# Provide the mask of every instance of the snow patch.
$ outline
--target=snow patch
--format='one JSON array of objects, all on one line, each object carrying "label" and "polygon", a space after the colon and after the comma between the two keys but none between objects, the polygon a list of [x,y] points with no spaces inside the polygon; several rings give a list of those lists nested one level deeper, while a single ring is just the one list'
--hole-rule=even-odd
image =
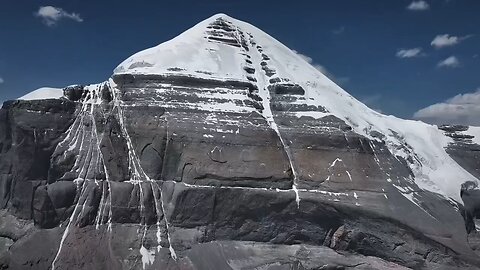
[{"label": "snow patch", "polygon": [[480,127],[478,127],[470,126],[468,130],[464,132],[465,134],[470,135],[475,137],[472,140],[474,143],[480,145]]},{"label": "snow patch", "polygon": [[148,250],[142,245],[139,251],[142,257],[142,265],[144,270],[146,266],[147,265],[152,265],[155,260],[155,250],[151,250],[151,251]]},{"label": "snow patch", "polygon": [[58,99],[62,97],[63,97],[63,89],[59,88],[44,87],[37,89],[17,99],[22,100],[34,100],[53,99]]}]

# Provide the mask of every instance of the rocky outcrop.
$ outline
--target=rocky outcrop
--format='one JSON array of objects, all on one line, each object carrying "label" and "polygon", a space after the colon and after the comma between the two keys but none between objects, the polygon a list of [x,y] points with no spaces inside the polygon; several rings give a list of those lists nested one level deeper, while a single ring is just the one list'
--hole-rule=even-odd
[{"label": "rocky outcrop", "polygon": [[453,142],[448,145],[447,151],[463,168],[473,175],[478,178],[480,177],[480,146],[472,141],[473,136],[465,133],[470,128],[467,126],[457,126],[445,125],[438,128],[442,130],[446,133],[445,134],[453,139]]},{"label": "rocky outcrop", "polygon": [[[307,87],[281,74],[282,68],[268,49],[263,47],[253,34],[222,18],[216,18],[207,25],[204,38],[208,44],[215,44],[242,59],[243,66],[238,67],[244,79],[219,77],[208,70],[195,70],[193,74],[181,67],[167,67],[167,74],[116,72],[109,81],[97,85],[66,87],[63,99],[7,102],[0,111],[0,201],[2,208],[0,223],[0,238],[9,248],[0,249],[0,267],[10,269],[410,269],[478,269],[480,260],[468,242],[464,219],[465,207],[461,204],[418,186],[412,166],[419,159],[416,155],[404,156],[392,151],[386,134],[371,131],[368,136],[359,132],[346,117],[333,114],[326,104],[313,102]],[[136,62],[129,65],[133,69],[154,67],[150,62]],[[475,162],[466,163],[473,170],[479,169]],[[411,149],[405,142],[402,149]]]}]

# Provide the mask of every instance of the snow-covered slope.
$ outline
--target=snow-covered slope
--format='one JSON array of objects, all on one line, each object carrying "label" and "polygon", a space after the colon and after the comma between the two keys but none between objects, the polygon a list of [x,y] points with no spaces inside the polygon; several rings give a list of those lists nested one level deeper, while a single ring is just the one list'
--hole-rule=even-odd
[{"label": "snow-covered slope", "polygon": [[51,99],[57,99],[63,97],[63,89],[59,88],[44,87],[37,89],[17,99],[22,100],[32,100]]},{"label": "snow-covered slope", "polygon": [[475,143],[480,145],[480,127],[478,127],[470,126],[468,130],[465,133],[468,135],[474,136],[475,137],[471,140]]},{"label": "snow-covered slope", "polygon": [[[115,69],[114,74],[154,74],[158,75],[179,74],[210,79],[230,79],[247,81],[249,75],[244,70],[250,68],[265,68],[257,64],[263,60],[268,59],[268,69],[273,70],[273,79],[284,82],[293,82],[301,86],[305,91],[305,99],[296,101],[307,105],[323,106],[327,112],[295,112],[298,117],[305,115],[321,118],[331,114],[343,120],[353,127],[354,131],[373,140],[385,141],[391,153],[409,160],[409,165],[415,176],[414,182],[421,188],[435,192],[460,202],[459,187],[464,181],[478,181],[451,158],[444,149],[452,140],[436,127],[419,121],[405,120],[381,114],[371,109],[353,97],[304,60],[299,55],[256,27],[223,14],[218,14],[200,23],[173,39],[157,46],[140,52],[128,58]],[[255,78],[260,89],[259,95],[263,97],[265,102],[270,102],[268,96],[262,94],[270,84],[265,78]],[[234,27],[237,31],[225,30],[210,26],[219,17]],[[236,41],[238,45],[231,47],[230,40]],[[246,55],[251,61],[244,61]],[[379,138],[378,133],[382,134]]]}]

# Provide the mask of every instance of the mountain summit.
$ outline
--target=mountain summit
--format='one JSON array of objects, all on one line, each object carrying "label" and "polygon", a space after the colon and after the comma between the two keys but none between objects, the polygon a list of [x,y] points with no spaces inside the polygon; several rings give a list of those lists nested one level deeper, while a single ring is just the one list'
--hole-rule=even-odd
[{"label": "mountain summit", "polygon": [[65,87],[62,98],[8,101],[0,111],[0,205],[4,208],[0,222],[0,240],[7,242],[8,250],[0,250],[0,265],[12,269],[352,269],[475,269],[480,266],[474,222],[480,170],[478,127],[438,126],[383,115],[365,106],[288,48],[256,27],[219,13],[203,21],[171,40],[133,55],[118,66],[111,78],[101,84]]},{"label": "mountain summit", "polygon": [[[463,182],[477,180],[452,160],[444,150],[452,140],[444,135],[434,126],[418,121],[408,121],[382,115],[370,109],[343,90],[318,70],[302,59],[299,55],[256,27],[223,14],[217,14],[205,20],[173,39],[157,46],[140,52],[128,58],[115,69],[113,77],[123,74],[146,75],[181,76],[193,78],[222,81],[229,80],[252,84],[255,89],[252,94],[262,96],[262,105],[267,109],[263,113],[264,117],[270,120],[269,107],[283,106],[288,115],[297,117],[306,116],[318,119],[328,116],[334,116],[342,120],[351,127],[356,133],[372,139],[379,133],[383,135],[380,139],[387,141],[390,152],[405,158],[413,154],[423,161],[412,162],[410,166],[416,176],[414,180],[419,187],[459,200],[459,187]],[[213,107],[210,99],[206,101],[207,110],[228,111],[250,111],[241,103],[249,99],[245,96],[222,96],[222,93],[215,93],[211,98],[223,98],[229,106]],[[278,100],[277,95],[289,95],[288,100]],[[197,108],[203,103],[196,102],[191,105]],[[316,111],[308,106],[317,106]],[[192,93],[198,96],[202,92]]]}]

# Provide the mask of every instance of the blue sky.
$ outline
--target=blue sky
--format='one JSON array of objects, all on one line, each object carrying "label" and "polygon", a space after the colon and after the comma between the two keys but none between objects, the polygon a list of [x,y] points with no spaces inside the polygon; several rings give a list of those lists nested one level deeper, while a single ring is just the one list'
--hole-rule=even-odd
[{"label": "blue sky", "polygon": [[[2,0],[0,15],[0,100],[14,99],[42,86],[61,87],[73,84],[99,83],[109,77],[116,66],[133,53],[170,39],[202,20],[216,13],[225,13],[238,19],[252,23],[289,47],[310,58],[312,63],[320,66],[347,91],[374,109],[405,118],[417,117],[432,122],[441,121],[464,122],[476,124],[475,119],[480,119],[480,29],[480,0],[427,0],[423,1],[401,0],[381,0],[263,1],[237,0],[209,1],[122,1],[64,0],[49,1],[37,0]],[[53,14],[51,9],[39,9],[48,6],[55,7]]]}]

